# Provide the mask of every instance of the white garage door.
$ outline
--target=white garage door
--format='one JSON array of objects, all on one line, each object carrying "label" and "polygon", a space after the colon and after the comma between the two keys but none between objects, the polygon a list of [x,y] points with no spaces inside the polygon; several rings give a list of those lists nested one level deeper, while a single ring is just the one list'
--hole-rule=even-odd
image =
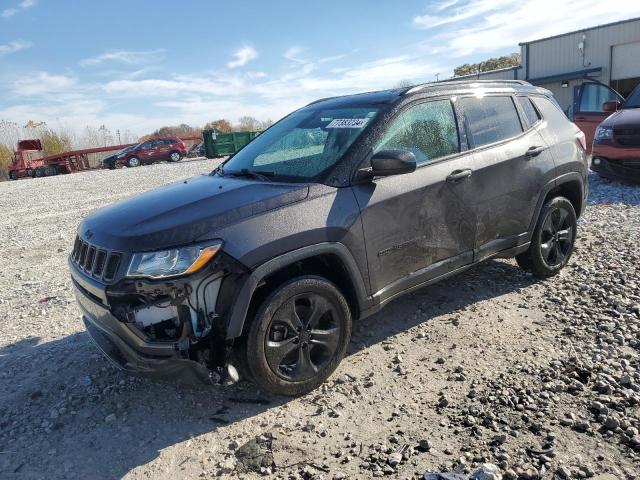
[{"label": "white garage door", "polygon": [[612,57],[612,69],[611,80],[617,80],[635,77],[640,77],[640,42],[636,42],[613,46]]}]

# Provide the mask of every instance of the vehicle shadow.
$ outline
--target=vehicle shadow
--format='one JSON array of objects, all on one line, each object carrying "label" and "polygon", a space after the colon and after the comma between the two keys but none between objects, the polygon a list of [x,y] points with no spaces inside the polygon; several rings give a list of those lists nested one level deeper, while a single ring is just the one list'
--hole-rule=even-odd
[{"label": "vehicle shadow", "polygon": [[[288,403],[291,399],[262,395],[247,381],[228,387],[184,386],[128,377],[118,371],[104,359],[83,331],[61,339],[42,343],[38,338],[29,338],[0,348],[0,376],[3,386],[0,396],[0,471],[8,472],[12,478],[41,478],[45,470],[48,478],[67,478],[71,476],[93,478],[120,478],[129,472],[154,460],[168,447],[246,420]],[[353,354],[440,315],[454,313],[477,302],[506,294],[530,286],[535,280],[507,261],[490,261],[458,276],[415,292],[393,302],[376,315],[355,324],[349,355]],[[232,439],[222,430],[218,436],[220,443],[193,446],[192,455],[197,458],[203,449],[214,456],[216,451],[227,452]],[[256,429],[256,422],[246,422],[245,430]],[[265,423],[256,434],[274,427]],[[176,463],[190,460],[188,452],[184,458],[175,458]],[[301,400],[311,402],[317,392]]]}]

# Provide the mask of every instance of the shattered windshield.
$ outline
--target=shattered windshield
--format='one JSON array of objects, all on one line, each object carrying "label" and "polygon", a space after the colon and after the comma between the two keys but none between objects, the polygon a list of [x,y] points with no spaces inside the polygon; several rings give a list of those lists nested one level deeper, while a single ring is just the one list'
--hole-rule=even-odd
[{"label": "shattered windshield", "polygon": [[377,113],[377,108],[371,107],[343,108],[323,108],[319,105],[302,109],[293,113],[260,135],[223,165],[223,174],[259,177],[269,177],[307,181],[314,179],[336,164]]}]

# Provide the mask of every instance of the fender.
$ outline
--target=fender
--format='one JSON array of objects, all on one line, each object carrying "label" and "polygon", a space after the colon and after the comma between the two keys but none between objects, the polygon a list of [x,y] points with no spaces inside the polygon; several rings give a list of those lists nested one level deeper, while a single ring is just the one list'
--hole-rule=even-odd
[{"label": "fender", "polygon": [[554,189],[559,187],[564,184],[575,181],[579,183],[581,191],[580,194],[582,200],[581,211],[575,213],[579,217],[584,211],[586,207],[586,192],[584,179],[579,172],[568,172],[548,182],[543,188],[539,196],[534,215],[531,221],[527,237],[528,242],[534,230],[544,203],[546,196]]},{"label": "fender", "polygon": [[360,312],[370,308],[372,302],[371,298],[367,293],[363,279],[358,266],[351,253],[345,245],[335,242],[324,242],[300,248],[286,253],[267,261],[256,268],[249,276],[242,286],[231,309],[226,335],[226,339],[233,339],[241,336],[252,296],[258,285],[266,276],[298,261],[324,254],[333,254],[339,257],[347,269],[355,291]]}]

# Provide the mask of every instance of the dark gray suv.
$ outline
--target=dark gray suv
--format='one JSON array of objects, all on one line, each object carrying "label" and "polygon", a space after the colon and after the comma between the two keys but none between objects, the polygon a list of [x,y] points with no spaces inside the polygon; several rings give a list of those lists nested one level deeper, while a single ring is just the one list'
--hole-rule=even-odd
[{"label": "dark gray suv", "polygon": [[369,316],[400,295],[462,271],[478,262],[495,257],[515,257],[520,266],[542,278],[555,274],[569,262],[587,192],[587,158],[582,132],[566,118],[549,92],[520,81],[438,83],[320,100],[290,114],[252,141],[212,173],[160,188],[95,212],[82,222],[68,263],[84,323],[92,338],[116,366],[132,374],[186,381],[219,381],[241,372],[270,392],[297,396],[318,386],[333,372],[345,354],[353,320]]}]

